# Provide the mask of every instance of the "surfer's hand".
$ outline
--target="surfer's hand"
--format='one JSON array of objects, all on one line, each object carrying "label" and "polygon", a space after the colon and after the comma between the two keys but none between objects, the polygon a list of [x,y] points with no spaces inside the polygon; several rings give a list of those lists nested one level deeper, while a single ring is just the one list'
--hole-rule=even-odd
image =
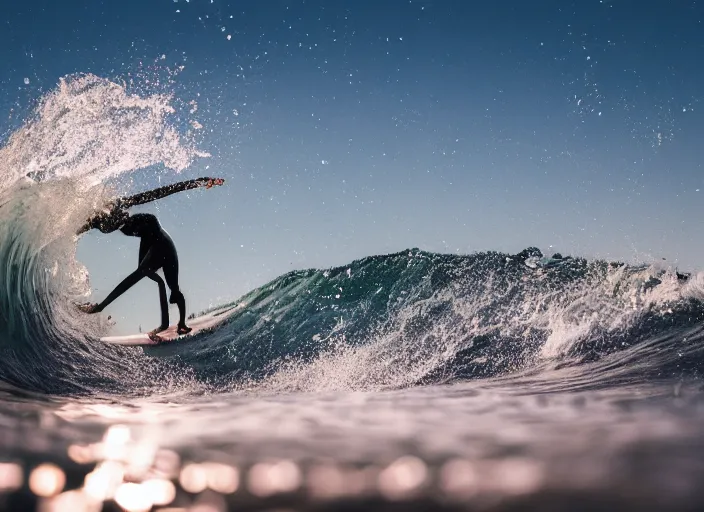
[{"label": "surfer's hand", "polygon": [[76,305],[77,309],[82,312],[88,314],[93,314],[98,313],[101,311],[99,307],[99,304],[91,303],[86,303],[82,304],[78,304]]},{"label": "surfer's hand", "polygon": [[211,188],[214,186],[218,186],[223,185],[225,180],[222,178],[207,178],[207,183],[206,181],[205,188],[207,189]]}]

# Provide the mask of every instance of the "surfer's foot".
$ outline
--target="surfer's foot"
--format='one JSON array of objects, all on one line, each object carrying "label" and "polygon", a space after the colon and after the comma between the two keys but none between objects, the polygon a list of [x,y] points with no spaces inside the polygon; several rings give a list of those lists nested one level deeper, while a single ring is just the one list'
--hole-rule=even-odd
[{"label": "surfer's foot", "polygon": [[193,329],[185,325],[179,325],[177,330],[177,334],[182,335],[184,335],[190,333],[192,330]]},{"label": "surfer's foot", "polygon": [[79,304],[78,303],[77,308],[84,313],[91,314],[100,312],[99,305],[100,304],[90,303],[85,303],[83,304]]},{"label": "surfer's foot", "polygon": [[148,335],[151,338],[161,332],[167,329],[168,328],[168,324],[166,325],[161,325],[158,327],[149,332]]},{"label": "surfer's foot", "polygon": [[147,335],[150,340],[157,343],[161,343],[165,340],[159,336],[157,332],[162,332],[156,329],[149,332]]}]

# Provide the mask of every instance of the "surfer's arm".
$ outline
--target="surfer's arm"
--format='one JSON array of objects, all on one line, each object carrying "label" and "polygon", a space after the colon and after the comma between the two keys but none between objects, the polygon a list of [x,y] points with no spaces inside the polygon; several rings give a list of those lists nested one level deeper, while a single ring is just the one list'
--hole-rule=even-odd
[{"label": "surfer's arm", "polygon": [[[92,229],[98,229],[104,233],[110,233],[120,228],[119,218],[113,219],[118,211],[124,212],[127,208],[151,202],[168,196],[175,193],[202,187],[208,188],[224,184],[225,179],[221,178],[202,177],[165,186],[131,196],[119,198],[110,203],[103,212],[98,213],[93,216],[76,232],[78,236]],[[122,215],[117,215],[117,217],[122,217]]]},{"label": "surfer's arm", "polygon": [[223,178],[216,178],[205,177],[176,183],[127,197],[118,199],[116,202],[120,208],[126,208],[147,203],[164,198],[175,193],[202,187],[209,188],[217,185],[221,185],[225,182]]}]

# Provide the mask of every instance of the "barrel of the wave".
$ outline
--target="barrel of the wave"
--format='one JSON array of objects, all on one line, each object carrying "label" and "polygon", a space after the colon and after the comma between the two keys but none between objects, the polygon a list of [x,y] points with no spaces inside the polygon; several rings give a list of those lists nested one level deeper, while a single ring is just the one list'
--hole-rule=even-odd
[{"label": "barrel of the wave", "polygon": [[70,361],[69,351],[85,329],[77,323],[77,316],[72,312],[65,298],[82,294],[86,284],[80,265],[75,261],[75,239],[71,235],[72,218],[61,213],[60,206],[65,200],[65,187],[60,184],[48,183],[31,186],[16,186],[5,192],[0,210],[0,322],[0,379],[23,388],[61,390],[62,384],[55,382],[54,377],[63,382],[62,370],[78,361]]}]

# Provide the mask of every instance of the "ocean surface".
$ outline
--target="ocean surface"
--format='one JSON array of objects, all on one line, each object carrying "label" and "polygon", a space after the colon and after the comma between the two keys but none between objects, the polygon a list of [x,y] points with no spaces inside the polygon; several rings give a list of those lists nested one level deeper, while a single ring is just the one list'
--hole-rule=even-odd
[{"label": "ocean surface", "polygon": [[704,360],[704,274],[681,274],[665,265],[636,265],[541,253],[534,247],[513,255],[490,251],[467,255],[435,254],[412,248],[394,254],[369,256],[337,268],[298,270],[286,274],[234,301],[240,308],[219,328],[172,344],[148,348],[115,347],[98,341],[112,328],[106,317],[79,314],[73,303],[85,300],[90,288],[88,270],[76,259],[77,227],[112,195],[109,180],[157,163],[175,171],[185,169],[198,154],[189,140],[168,125],[169,97],[132,97],[122,86],[88,74],[66,78],[39,103],[33,117],[9,136],[0,150],[0,455],[0,508],[4,510],[151,510],[192,511],[255,510],[700,510],[704,501],[704,399],[701,376]]}]

